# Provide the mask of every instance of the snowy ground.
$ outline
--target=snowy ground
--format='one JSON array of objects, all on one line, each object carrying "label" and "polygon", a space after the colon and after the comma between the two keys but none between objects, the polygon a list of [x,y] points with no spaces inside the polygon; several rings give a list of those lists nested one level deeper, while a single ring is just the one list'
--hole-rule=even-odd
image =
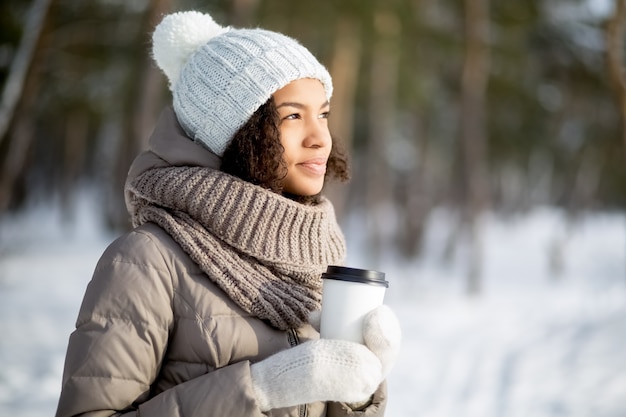
[{"label": "snowy ground", "polygon": [[[567,229],[557,212],[537,209],[532,215],[519,219],[486,219],[486,241],[485,289],[482,296],[469,298],[463,295],[461,256],[444,266],[437,251],[448,222],[443,213],[433,219],[425,261],[408,265],[388,260],[380,266],[392,283],[386,299],[399,316],[405,337],[400,358],[389,379],[390,399],[387,416],[393,417],[545,417],[626,417],[626,217],[622,215],[596,215],[585,219],[572,229]],[[67,338],[73,327],[82,295],[99,255],[113,237],[102,232],[90,214],[98,210],[87,202],[82,202],[73,225],[62,226],[57,209],[45,208],[0,222],[0,417],[53,416],[59,391]],[[550,280],[547,252],[554,238],[569,236],[562,255],[564,268],[559,280]],[[357,243],[352,243],[349,261],[353,266],[365,266],[363,256],[359,256]]]}]

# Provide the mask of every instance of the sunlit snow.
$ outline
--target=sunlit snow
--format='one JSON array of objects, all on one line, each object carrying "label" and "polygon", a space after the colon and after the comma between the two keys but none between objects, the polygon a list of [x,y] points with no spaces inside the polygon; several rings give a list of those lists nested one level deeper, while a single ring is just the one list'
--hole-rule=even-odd
[{"label": "sunlit snow", "polygon": [[[378,268],[385,271],[391,283],[386,299],[399,316],[404,336],[400,359],[389,377],[390,397],[387,415],[391,417],[554,417],[559,416],[626,417],[626,216],[619,214],[591,214],[570,225],[557,210],[538,209],[525,216],[505,219],[489,215],[485,220],[485,258],[483,294],[472,298],[464,295],[463,250],[450,259],[442,258],[441,243],[454,225],[444,212],[434,214],[427,232],[425,257],[420,261],[404,262],[387,255]],[[72,330],[84,290],[100,253],[115,236],[103,232],[99,225],[97,204],[88,198],[81,198],[71,222],[63,223],[57,206],[35,208],[26,214],[3,219],[0,226],[0,416],[51,416],[55,411],[68,335]],[[350,248],[349,262],[352,266],[368,267],[358,232],[348,224],[346,229]],[[560,254],[561,274],[555,279],[550,271],[550,253]]]}]

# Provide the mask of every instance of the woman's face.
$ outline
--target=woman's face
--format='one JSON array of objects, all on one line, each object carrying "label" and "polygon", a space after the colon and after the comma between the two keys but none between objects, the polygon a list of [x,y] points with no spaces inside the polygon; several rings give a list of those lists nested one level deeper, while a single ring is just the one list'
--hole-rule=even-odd
[{"label": "woman's face", "polygon": [[319,80],[306,78],[294,81],[272,95],[280,117],[280,125],[281,143],[285,149],[283,158],[287,166],[287,174],[283,181],[283,188],[284,192],[302,196],[311,196],[319,193],[323,187],[327,161],[332,147],[332,141],[327,122],[330,108],[323,86]]}]

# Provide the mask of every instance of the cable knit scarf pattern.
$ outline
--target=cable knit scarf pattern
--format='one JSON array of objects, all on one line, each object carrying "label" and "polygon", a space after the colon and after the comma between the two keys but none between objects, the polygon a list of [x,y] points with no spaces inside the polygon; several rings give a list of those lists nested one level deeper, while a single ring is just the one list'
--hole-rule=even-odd
[{"label": "cable knit scarf pattern", "polygon": [[310,312],[321,309],[321,274],[329,264],[341,264],[345,256],[345,242],[335,218],[332,204],[325,199],[317,206],[303,205],[219,171],[198,167],[170,167],[148,170],[126,186],[131,195],[130,212],[134,227],[152,221],[167,231],[199,267],[245,311],[269,322],[279,329],[297,328],[306,322]]}]

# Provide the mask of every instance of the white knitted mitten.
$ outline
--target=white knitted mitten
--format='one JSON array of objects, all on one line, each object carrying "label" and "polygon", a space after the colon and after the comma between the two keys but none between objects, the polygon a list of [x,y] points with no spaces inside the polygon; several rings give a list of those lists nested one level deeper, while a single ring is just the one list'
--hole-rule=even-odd
[{"label": "white knitted mitten", "polygon": [[401,329],[397,318],[394,312],[386,305],[381,305],[370,312],[366,315],[363,321],[363,336],[365,344],[380,359],[383,369],[383,376],[386,377],[391,370],[395,362],[400,348],[401,338]]},{"label": "white knitted mitten", "polygon": [[250,366],[254,389],[262,411],[320,401],[358,402],[368,398],[373,394],[383,379],[381,363],[377,356],[364,345],[347,341],[322,339],[308,342],[275,354],[264,360]]}]

